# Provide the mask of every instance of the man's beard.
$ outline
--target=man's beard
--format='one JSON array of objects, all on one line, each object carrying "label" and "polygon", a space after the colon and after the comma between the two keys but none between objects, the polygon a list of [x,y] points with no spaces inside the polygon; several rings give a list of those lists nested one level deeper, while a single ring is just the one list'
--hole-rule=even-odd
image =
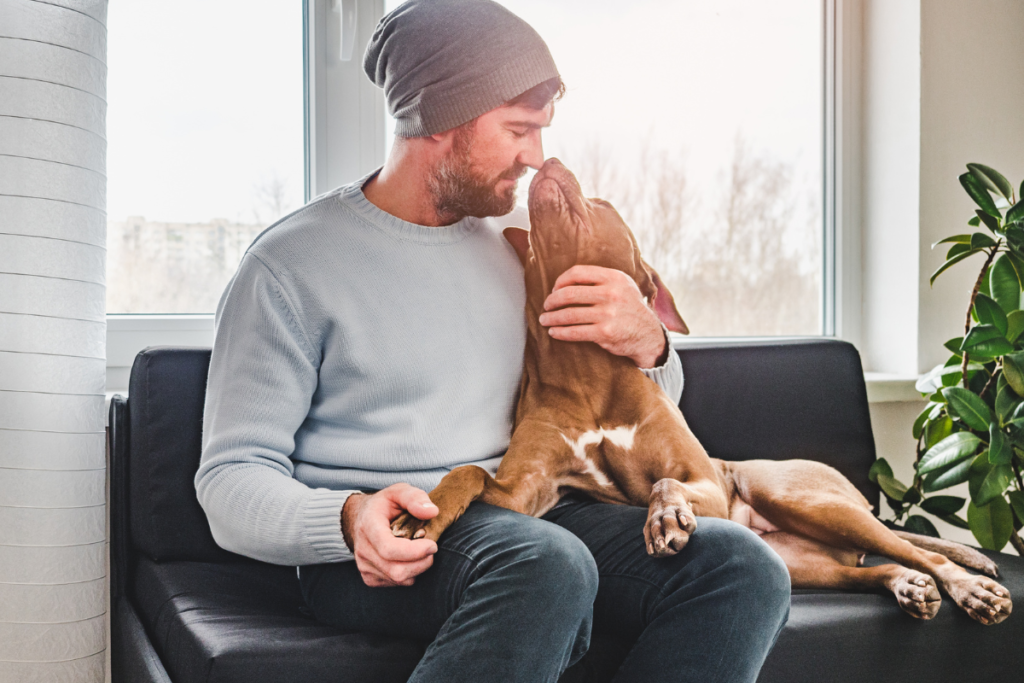
[{"label": "man's beard", "polygon": [[452,224],[467,216],[481,217],[505,215],[514,209],[516,201],[516,184],[499,193],[495,188],[500,180],[517,180],[525,174],[526,166],[518,162],[495,178],[487,178],[474,171],[471,164],[471,153],[473,133],[471,125],[456,130],[451,151],[441,160],[428,177],[428,188],[432,196],[436,213],[441,224]]}]

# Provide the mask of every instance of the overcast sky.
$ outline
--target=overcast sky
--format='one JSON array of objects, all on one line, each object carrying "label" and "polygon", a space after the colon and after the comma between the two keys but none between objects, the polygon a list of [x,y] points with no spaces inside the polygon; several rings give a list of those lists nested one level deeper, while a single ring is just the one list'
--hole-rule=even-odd
[{"label": "overcast sky", "polygon": [[[503,3],[532,24],[547,42],[569,90],[544,138],[547,154],[567,156],[588,140],[598,139],[625,159],[645,137],[672,154],[683,155],[698,181],[712,185],[721,175],[739,131],[759,152],[794,164],[809,188],[821,183],[821,0],[632,0],[509,0]],[[296,0],[133,0],[111,4],[109,11],[108,94],[108,214],[112,221],[139,214],[153,220],[202,222],[214,217],[250,221],[257,206],[256,189],[277,178],[286,183],[291,204],[301,203],[303,180],[301,3]]]}]

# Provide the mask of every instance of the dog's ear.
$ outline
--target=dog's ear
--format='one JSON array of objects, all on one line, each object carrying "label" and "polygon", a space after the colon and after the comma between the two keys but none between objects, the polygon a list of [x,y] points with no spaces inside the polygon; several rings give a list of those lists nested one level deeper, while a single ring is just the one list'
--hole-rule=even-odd
[{"label": "dog's ear", "polygon": [[657,290],[652,307],[667,329],[683,334],[689,334],[689,330],[676,307],[672,293],[664,284],[657,272],[648,265],[652,279]]},{"label": "dog's ear", "polygon": [[503,235],[515,250],[524,268],[526,267],[529,257],[530,242],[529,239],[529,231],[518,227],[508,227],[503,230]]}]

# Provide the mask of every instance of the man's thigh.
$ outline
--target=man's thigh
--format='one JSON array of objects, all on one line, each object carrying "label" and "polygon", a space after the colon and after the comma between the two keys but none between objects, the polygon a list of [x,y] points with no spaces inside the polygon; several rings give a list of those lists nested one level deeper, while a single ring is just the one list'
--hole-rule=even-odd
[{"label": "man's thigh", "polygon": [[[725,567],[742,572],[744,564],[761,563],[771,550],[747,529],[726,520],[698,517],[698,527],[685,548],[676,555],[666,558],[653,558],[646,553],[643,531],[648,512],[646,508],[605,504],[579,500],[552,510],[542,518],[565,528],[581,539],[591,552],[597,564],[600,580],[594,607],[594,631],[615,634],[628,641],[636,640],[644,630],[667,606],[666,595],[673,594],[698,598],[716,592]],[[723,606],[713,605],[713,609],[742,609],[742,606]]]},{"label": "man's thigh", "polygon": [[319,621],[346,629],[432,640],[458,606],[467,588],[482,576],[525,555],[571,546],[576,555],[569,554],[569,560],[593,564],[586,551],[574,536],[549,522],[483,503],[474,503],[440,538],[432,567],[416,578],[414,585],[407,587],[372,588],[365,585],[354,562],[347,562],[301,567],[300,582],[307,605]]}]

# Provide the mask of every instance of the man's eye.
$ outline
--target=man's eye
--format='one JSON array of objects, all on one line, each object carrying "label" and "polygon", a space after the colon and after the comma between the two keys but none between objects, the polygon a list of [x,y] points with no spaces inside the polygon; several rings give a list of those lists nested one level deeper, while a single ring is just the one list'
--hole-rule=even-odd
[{"label": "man's eye", "polygon": [[525,130],[512,130],[513,134],[517,139],[520,138],[526,137],[528,135],[529,131],[524,129]]}]

